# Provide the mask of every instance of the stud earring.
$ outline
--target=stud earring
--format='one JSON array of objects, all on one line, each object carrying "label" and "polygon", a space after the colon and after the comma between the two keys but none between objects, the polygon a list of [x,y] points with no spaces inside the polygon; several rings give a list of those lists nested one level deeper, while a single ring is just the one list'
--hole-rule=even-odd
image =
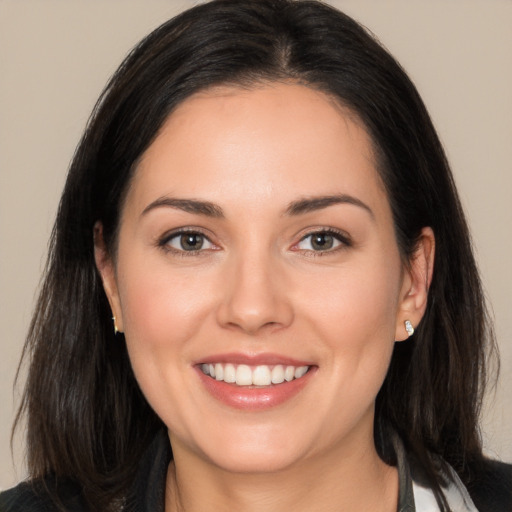
[{"label": "stud earring", "polygon": [[404,323],[405,325],[405,329],[407,332],[408,336],[412,336],[414,332],[414,329],[410,321],[408,320],[407,319]]},{"label": "stud earring", "polygon": [[117,335],[119,332],[116,321],[116,319],[115,315],[113,316],[112,317],[113,322],[114,330],[115,335]]}]

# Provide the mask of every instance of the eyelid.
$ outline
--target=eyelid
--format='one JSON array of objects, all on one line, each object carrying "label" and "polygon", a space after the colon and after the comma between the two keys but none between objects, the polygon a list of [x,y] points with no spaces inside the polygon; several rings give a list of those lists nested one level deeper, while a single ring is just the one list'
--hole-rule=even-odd
[{"label": "eyelid", "polygon": [[[344,231],[330,227],[317,227],[313,228],[309,228],[305,233],[301,234],[299,240],[292,245],[291,250],[306,252],[318,255],[337,252],[338,250],[342,250],[352,246],[353,244],[352,240],[349,234]],[[334,237],[340,244],[339,246],[323,251],[317,251],[305,249],[300,249],[297,247],[301,242],[316,234],[327,234]]]},{"label": "eyelid", "polygon": [[[219,249],[219,246],[212,241],[212,236],[207,234],[203,228],[192,226],[186,226],[173,229],[160,236],[157,241],[157,246],[168,252],[172,252],[181,256],[196,255],[210,251]],[[196,234],[205,238],[213,247],[210,248],[187,251],[174,248],[169,245],[169,241],[184,234]]]},{"label": "eyelid", "polygon": [[[214,250],[219,250],[220,248],[216,243],[212,241],[212,236],[208,234],[204,228],[193,226],[185,226],[172,229],[158,238],[156,245],[166,251],[181,255],[196,255]],[[294,243],[290,249],[293,251],[298,251],[310,253],[317,255],[332,253],[351,247],[353,243],[349,234],[342,230],[331,227],[320,227],[309,228],[303,232],[297,242]],[[205,238],[213,247],[210,248],[187,251],[174,248],[169,245],[170,240],[184,234],[196,234]],[[326,234],[334,237],[340,243],[336,247],[322,251],[317,251],[305,249],[300,249],[297,247],[301,242],[316,234]]]}]

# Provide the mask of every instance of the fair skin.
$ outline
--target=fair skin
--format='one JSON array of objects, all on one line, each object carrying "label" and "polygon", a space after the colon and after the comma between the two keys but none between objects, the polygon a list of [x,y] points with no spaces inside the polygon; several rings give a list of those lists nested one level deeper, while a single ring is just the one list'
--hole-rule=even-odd
[{"label": "fair skin", "polygon": [[[405,319],[416,326],[424,313],[433,260],[434,239],[430,229],[425,228],[411,263],[404,266],[396,242],[389,202],[375,167],[369,136],[355,117],[321,92],[294,84],[266,84],[247,89],[226,86],[194,95],[175,110],[141,160],[123,207],[115,262],[106,253],[99,224],[96,233],[96,260],[119,329],[124,332],[133,370],[148,401],[167,426],[174,456],[168,472],[166,511],[242,510],[250,512],[295,511],[396,511],[398,484],[396,470],[380,461],[373,442],[374,401],[388,368],[395,340],[406,340]],[[249,367],[249,375],[285,370],[288,365],[308,372],[288,382],[256,384],[219,382],[219,371],[228,374],[228,365]],[[201,371],[205,367],[220,365],[216,378]]]}]

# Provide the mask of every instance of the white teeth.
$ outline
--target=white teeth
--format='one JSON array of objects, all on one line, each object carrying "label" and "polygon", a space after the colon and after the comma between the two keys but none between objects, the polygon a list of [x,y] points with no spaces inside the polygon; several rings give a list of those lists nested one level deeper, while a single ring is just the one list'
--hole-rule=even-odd
[{"label": "white teeth", "polygon": [[223,381],[227,383],[235,383],[239,386],[248,386],[252,385],[259,386],[269,386],[272,384],[276,385],[291,381],[302,377],[309,371],[309,366],[299,366],[301,367],[277,365],[272,368],[267,365],[260,365],[253,367],[246,365],[238,365],[230,364],[216,363],[214,364],[202,364],[201,369],[203,373],[219,381]]},{"label": "white teeth", "polygon": [[307,373],[308,368],[307,366],[303,366],[295,369],[295,371],[294,375],[296,379],[300,378],[305,375],[306,371]]},{"label": "white teeth", "polygon": [[294,379],[295,375],[295,367],[291,366],[287,366],[285,370],[284,375],[285,380],[289,382]]},{"label": "white teeth", "polygon": [[282,365],[278,365],[273,368],[271,376],[271,382],[274,384],[280,384],[285,381],[285,376],[284,369]]},{"label": "white teeth", "polygon": [[246,365],[239,365],[236,370],[236,384],[239,385],[252,385],[252,372],[250,367]]},{"label": "white teeth", "polygon": [[267,386],[271,384],[271,372],[268,366],[258,366],[253,370],[252,377],[252,381],[253,385],[262,386]]},{"label": "white teeth", "polygon": [[227,383],[235,383],[236,381],[236,370],[233,364],[226,364],[224,368],[224,381]]}]

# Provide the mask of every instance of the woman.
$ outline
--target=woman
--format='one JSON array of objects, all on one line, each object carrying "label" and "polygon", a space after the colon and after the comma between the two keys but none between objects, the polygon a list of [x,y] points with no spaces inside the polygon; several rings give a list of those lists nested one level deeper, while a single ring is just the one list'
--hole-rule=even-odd
[{"label": "woman", "polygon": [[224,510],[510,510],[510,467],[483,458],[477,423],[487,355],[494,345],[465,221],[443,151],[418,93],[396,62],[354,21],[329,7],[313,2],[223,0],[195,7],[157,29],[132,52],[107,86],[75,155],[60,205],[46,277],[26,347],[31,364],[20,414],[27,414],[30,481],[0,496],[5,510],[44,510],[44,506],[65,510],[203,510],[211,506]]}]

